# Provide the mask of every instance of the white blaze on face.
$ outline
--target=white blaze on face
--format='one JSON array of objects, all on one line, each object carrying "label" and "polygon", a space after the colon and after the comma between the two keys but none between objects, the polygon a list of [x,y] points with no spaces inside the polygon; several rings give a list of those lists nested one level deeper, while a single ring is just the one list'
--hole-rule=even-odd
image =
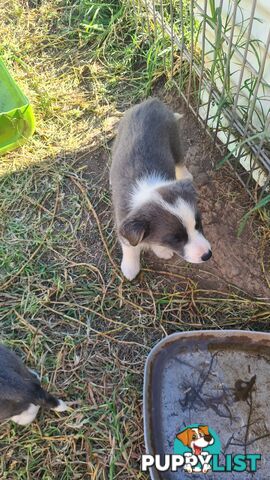
[{"label": "white blaze on face", "polygon": [[202,233],[195,229],[196,222],[195,215],[195,211],[192,205],[180,197],[173,205],[165,201],[157,190],[159,187],[171,186],[176,182],[166,180],[157,174],[153,173],[154,174],[143,178],[137,182],[131,193],[131,200],[130,204],[133,209],[139,208],[148,202],[154,202],[178,218],[182,223],[186,229],[188,236],[188,241],[184,248],[184,259],[191,263],[199,263],[203,262],[202,255],[207,255],[211,250],[211,246]]},{"label": "white blaze on face", "polygon": [[184,248],[184,256],[185,260],[191,263],[200,263],[204,261],[202,258],[204,254],[206,256],[211,249],[211,245],[203,235],[196,230],[190,235],[188,231],[189,239],[187,243]]},{"label": "white blaze on face", "polygon": [[191,263],[199,263],[203,262],[202,257],[207,254],[211,249],[211,245],[204,236],[204,235],[197,230],[195,228],[196,221],[194,208],[189,203],[182,199],[179,199],[176,203],[174,207],[177,212],[177,215],[181,220],[183,224],[186,229],[188,236],[188,241],[184,248],[184,259]]}]

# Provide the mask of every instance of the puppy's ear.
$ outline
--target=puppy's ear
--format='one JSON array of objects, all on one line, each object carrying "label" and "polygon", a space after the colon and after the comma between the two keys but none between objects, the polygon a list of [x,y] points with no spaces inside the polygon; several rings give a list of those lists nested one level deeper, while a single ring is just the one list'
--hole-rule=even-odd
[{"label": "puppy's ear", "polygon": [[130,245],[135,246],[139,244],[143,239],[147,237],[150,229],[150,225],[148,220],[132,217],[125,220],[120,227],[119,231],[120,235],[128,241]]},{"label": "puppy's ear", "polygon": [[180,440],[185,446],[189,446],[190,444],[190,429],[187,429],[185,430],[176,436],[176,438]]}]

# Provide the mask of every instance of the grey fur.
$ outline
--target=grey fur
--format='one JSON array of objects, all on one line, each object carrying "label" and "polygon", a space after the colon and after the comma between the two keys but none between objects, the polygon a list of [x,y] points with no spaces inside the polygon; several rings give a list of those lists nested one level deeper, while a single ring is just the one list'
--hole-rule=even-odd
[{"label": "grey fur", "polygon": [[30,370],[29,370],[17,356],[3,345],[0,345],[0,421],[3,421],[12,417],[20,414],[26,410],[30,404],[38,405],[47,408],[55,408],[59,405],[59,401],[52,395],[47,392],[41,387],[39,378]]},{"label": "grey fur", "polygon": [[171,185],[167,185],[164,187],[157,188],[157,192],[159,192],[164,200],[170,204],[174,204],[179,197],[181,198],[191,205],[195,207],[196,203],[196,199],[197,195],[193,183],[189,180],[183,180],[175,182]]},{"label": "grey fur", "polygon": [[130,245],[135,246],[141,241],[146,242],[145,234],[147,238],[147,244],[151,245],[161,245],[180,255],[183,255],[184,244],[188,241],[188,236],[185,228],[179,219],[169,212],[165,210],[160,206],[153,203],[148,203],[146,208],[130,214],[123,222],[120,227],[120,235],[129,241]]},{"label": "grey fur", "polygon": [[166,179],[171,180],[175,180],[175,164],[183,164],[183,156],[181,148],[178,127],[178,122],[171,110],[156,98],[151,98],[127,111],[120,123],[117,136],[113,147],[112,164],[110,176],[114,209],[117,225],[125,218],[130,211],[129,198],[131,186],[135,184],[136,180],[154,172],[155,171]]}]

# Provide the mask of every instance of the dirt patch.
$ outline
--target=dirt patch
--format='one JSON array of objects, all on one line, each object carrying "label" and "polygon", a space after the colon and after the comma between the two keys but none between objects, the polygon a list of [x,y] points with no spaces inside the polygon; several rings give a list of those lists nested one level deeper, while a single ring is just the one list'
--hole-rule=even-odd
[{"label": "dirt patch", "polygon": [[171,97],[165,99],[175,110],[185,113],[180,128],[187,165],[192,173],[198,190],[200,207],[202,212],[205,234],[212,246],[214,257],[201,268],[195,267],[190,268],[190,273],[202,286],[210,288],[224,287],[224,283],[232,284],[252,295],[259,296],[269,296],[269,290],[266,279],[262,270],[262,259],[265,253],[259,238],[259,224],[250,221],[239,238],[237,234],[240,222],[244,214],[253,206],[248,194],[238,181],[230,167],[226,166],[217,171],[213,169],[222,158],[218,149],[213,147],[213,143],[194,116],[189,110]]},{"label": "dirt patch", "polygon": [[[203,289],[228,289],[234,286],[253,296],[268,297],[269,291],[266,278],[262,267],[263,259],[266,255],[259,234],[260,225],[253,220],[249,222],[240,237],[237,233],[242,216],[253,206],[250,198],[228,165],[215,172],[214,167],[221,160],[221,155],[218,149],[213,147],[213,143],[194,116],[180,100],[171,94],[165,97],[159,94],[159,96],[176,111],[181,112],[185,114],[180,126],[182,141],[187,164],[194,177],[199,197],[199,203],[203,218],[204,231],[212,246],[213,256],[211,260],[204,264],[195,266],[188,264],[175,256],[171,261],[162,262],[151,254],[145,254],[146,266],[159,270],[163,269],[183,275],[194,280]],[[87,177],[95,176],[99,178],[98,183],[104,185],[104,190],[108,190],[108,164],[109,152],[102,149],[96,151],[87,161]],[[117,256],[121,253],[117,250]]]}]

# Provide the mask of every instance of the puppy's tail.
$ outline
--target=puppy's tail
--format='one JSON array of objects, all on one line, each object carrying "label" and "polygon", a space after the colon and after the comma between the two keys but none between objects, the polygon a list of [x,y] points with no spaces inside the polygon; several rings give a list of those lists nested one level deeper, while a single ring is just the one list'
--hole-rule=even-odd
[{"label": "puppy's tail", "polygon": [[40,386],[38,394],[37,403],[39,405],[44,408],[51,409],[60,412],[66,411],[68,407],[67,406],[64,401],[61,400],[56,398],[56,397],[49,393]]}]

